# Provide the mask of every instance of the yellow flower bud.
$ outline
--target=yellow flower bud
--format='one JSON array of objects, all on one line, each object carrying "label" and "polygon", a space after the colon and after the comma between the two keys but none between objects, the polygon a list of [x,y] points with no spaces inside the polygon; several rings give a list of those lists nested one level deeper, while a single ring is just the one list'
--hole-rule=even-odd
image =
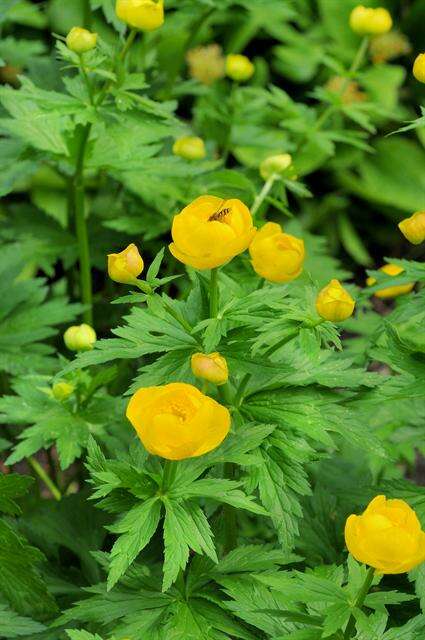
[{"label": "yellow flower bud", "polygon": [[191,356],[191,368],[194,376],[208,381],[214,384],[219,385],[225,384],[228,380],[228,367],[226,359],[217,352],[209,354],[197,353]]},{"label": "yellow flower bud", "polygon": [[97,338],[94,329],[87,324],[82,324],[78,326],[72,326],[67,329],[64,334],[64,342],[67,348],[72,351],[82,351],[91,350]]},{"label": "yellow flower bud", "polygon": [[351,104],[365,101],[367,99],[367,95],[365,92],[361,91],[358,82],[352,81],[347,83],[345,78],[338,76],[333,76],[326,84],[326,88],[333,93],[339,96],[343,104]]},{"label": "yellow flower bud", "polygon": [[189,68],[189,73],[191,77],[206,85],[210,85],[215,81],[224,77],[225,73],[225,60],[223,56],[221,47],[217,44],[212,44],[192,49],[187,52],[186,58]]},{"label": "yellow flower bud", "polygon": [[265,160],[263,160],[260,166],[260,173],[263,179],[268,180],[271,176],[275,174],[279,175],[284,174],[287,169],[291,166],[292,162],[292,156],[287,153],[267,157]]},{"label": "yellow flower bud", "polygon": [[390,13],[384,8],[369,8],[359,5],[353,9],[350,15],[350,28],[356,33],[360,35],[378,35],[386,33],[392,29],[392,19]]},{"label": "yellow flower bud", "polygon": [[191,385],[183,383],[172,383],[167,385],[139,389],[132,397],[127,408],[127,417],[135,429],[142,443],[149,453],[171,460],[181,460],[202,455],[218,447],[226,437],[230,429],[231,420],[229,410]]},{"label": "yellow flower bud", "polygon": [[251,258],[251,263],[256,273],[267,280],[278,283],[288,282],[296,278],[301,274],[305,257],[304,241],[289,234],[284,233],[280,225],[272,222],[268,222],[258,231],[250,245],[249,250]]},{"label": "yellow flower bud", "polygon": [[214,196],[205,195],[198,198],[174,217],[172,225],[172,233],[173,243],[168,246],[174,257],[181,262],[198,269],[211,269],[222,265],[248,248],[256,232],[249,209],[238,199],[225,200]]},{"label": "yellow flower bud", "polygon": [[391,499],[387,500],[385,496],[379,495],[372,500],[366,509],[360,516],[350,515],[346,521],[345,530],[345,539],[348,550],[355,559],[374,568],[381,574],[399,574],[407,572],[425,561],[425,535],[415,512],[405,501],[398,499]]},{"label": "yellow flower bud", "polygon": [[[394,298],[399,296],[405,294],[409,293],[414,287],[414,283],[411,283],[402,285],[389,287],[375,292],[375,296],[382,299],[389,298]],[[388,275],[392,276],[396,276],[402,273],[404,270],[403,268],[397,265],[393,264],[387,264],[382,267],[379,270]],[[369,277],[366,281],[367,286],[373,286],[377,282],[375,278]]]},{"label": "yellow flower bud", "polygon": [[413,70],[413,74],[416,79],[420,82],[425,83],[425,53],[422,53],[417,56],[414,63]]},{"label": "yellow flower bud", "polygon": [[66,43],[68,48],[72,51],[80,55],[93,49],[96,47],[98,37],[96,33],[93,33],[84,28],[78,27],[73,27],[69,32],[66,38]]},{"label": "yellow flower bud", "polygon": [[162,26],[164,22],[164,9],[163,0],[117,0],[116,5],[116,13],[118,18],[133,28],[148,32],[155,30]]},{"label": "yellow flower bud", "polygon": [[229,54],[226,58],[226,75],[236,82],[243,82],[249,80],[253,76],[255,69],[254,65],[246,56],[239,54]]},{"label": "yellow flower bud", "polygon": [[75,386],[73,384],[62,381],[54,384],[52,388],[52,393],[55,399],[59,401],[63,401],[69,398],[75,390]]},{"label": "yellow flower bud", "polygon": [[109,276],[113,281],[124,284],[132,284],[142,272],[144,267],[144,263],[136,245],[133,243],[120,253],[108,255],[108,272]]},{"label": "yellow flower bud", "polygon": [[398,225],[401,231],[408,241],[413,244],[417,245],[425,241],[425,211],[420,211],[415,213],[410,217],[401,221]]},{"label": "yellow flower bud", "polygon": [[202,138],[193,136],[194,137],[189,136],[183,137],[176,140],[173,146],[173,153],[176,155],[188,160],[199,160],[204,159],[206,155],[206,151],[204,142]]},{"label": "yellow flower bud", "polygon": [[319,315],[324,319],[333,322],[339,322],[348,319],[354,313],[355,304],[354,300],[337,279],[332,279],[330,283],[320,291],[316,300],[316,309]]}]

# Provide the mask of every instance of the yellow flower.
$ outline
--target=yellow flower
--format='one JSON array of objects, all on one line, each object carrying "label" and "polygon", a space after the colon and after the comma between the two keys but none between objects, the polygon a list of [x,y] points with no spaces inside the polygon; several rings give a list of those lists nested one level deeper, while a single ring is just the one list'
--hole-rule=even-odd
[{"label": "yellow flower", "polygon": [[384,8],[367,8],[362,5],[359,5],[354,8],[350,15],[350,28],[356,33],[362,35],[378,35],[386,33],[392,29],[392,19],[390,13]]},{"label": "yellow flower", "polygon": [[127,417],[137,431],[138,436],[149,453],[171,460],[181,460],[202,455],[218,447],[226,437],[230,429],[231,420],[229,411],[213,399],[205,395],[192,385],[183,383],[172,383],[164,386],[141,388],[132,397],[127,408]]},{"label": "yellow flower", "polygon": [[132,243],[126,249],[119,253],[108,255],[108,274],[111,279],[116,282],[126,284],[132,284],[142,272],[144,267],[144,263],[136,245]]},{"label": "yellow flower", "polygon": [[336,279],[332,279],[330,283],[320,291],[316,300],[316,309],[318,313],[323,319],[334,322],[338,322],[346,320],[353,314],[355,306],[355,302],[348,292],[344,289],[340,282]]},{"label": "yellow flower", "polygon": [[215,352],[210,354],[198,353],[193,354],[191,358],[191,368],[194,376],[208,381],[214,384],[219,385],[225,384],[229,378],[227,360],[217,352]]},{"label": "yellow flower", "polygon": [[357,82],[353,81],[347,83],[345,78],[338,76],[332,76],[326,84],[326,88],[333,93],[339,95],[343,104],[351,104],[365,101],[367,97],[366,93],[360,90],[360,86]]},{"label": "yellow flower", "polygon": [[422,53],[417,56],[414,63],[413,70],[413,74],[416,79],[420,82],[425,83],[425,53]]},{"label": "yellow flower", "polygon": [[84,323],[78,326],[72,326],[67,329],[64,334],[64,343],[69,350],[76,351],[84,351],[93,349],[93,346],[97,338],[95,331],[90,325]]},{"label": "yellow flower", "polygon": [[238,199],[225,200],[214,196],[205,195],[198,198],[174,217],[172,225],[172,234],[173,242],[169,247],[173,256],[183,263],[198,269],[211,269],[222,265],[248,248],[256,231],[253,226],[252,219],[249,209]]},{"label": "yellow flower", "polygon": [[249,80],[253,76],[255,69],[254,65],[246,56],[239,54],[229,54],[226,58],[226,75],[232,79],[238,82],[243,82]]},{"label": "yellow flower", "polygon": [[163,25],[164,21],[164,9],[163,0],[117,0],[116,5],[116,13],[118,18],[129,25],[130,27],[138,29],[142,31],[152,31],[157,29]]},{"label": "yellow flower", "polygon": [[277,283],[288,282],[296,278],[301,274],[305,257],[304,241],[289,234],[284,233],[280,225],[272,222],[268,222],[258,231],[250,245],[249,249],[252,266],[257,274],[266,279]]},{"label": "yellow flower", "polygon": [[355,559],[372,567],[382,574],[398,574],[410,571],[425,560],[425,535],[415,512],[407,503],[399,499],[386,500],[386,496],[380,495],[372,500],[361,516],[350,515],[346,522],[345,531],[345,539],[348,550]]},{"label": "yellow flower", "polygon": [[204,142],[202,138],[193,136],[185,136],[187,137],[182,137],[175,141],[173,148],[173,153],[176,155],[188,160],[200,160],[206,157],[206,151]]},{"label": "yellow flower", "polygon": [[[414,287],[414,283],[411,283],[402,285],[389,287],[375,292],[375,296],[382,299],[389,298],[394,298],[399,296],[405,294],[409,293]],[[393,264],[387,264],[382,267],[379,270],[388,275],[392,276],[396,276],[402,273],[404,269],[397,265]],[[375,278],[369,276],[366,281],[367,286],[373,286],[377,282]]]},{"label": "yellow flower", "polygon": [[78,54],[82,54],[91,50],[96,47],[97,41],[97,34],[91,32],[84,28],[78,27],[73,27],[68,34],[66,38],[66,43],[68,48],[74,52]]},{"label": "yellow flower", "polygon": [[267,157],[265,160],[263,160],[260,166],[260,174],[264,180],[268,180],[271,176],[275,174],[280,175],[284,173],[292,164],[292,156],[287,153],[283,154],[279,154]]},{"label": "yellow flower", "polygon": [[420,211],[415,213],[410,217],[401,221],[398,225],[401,231],[408,241],[413,244],[417,245],[425,241],[425,211]]},{"label": "yellow flower", "polygon": [[206,85],[210,85],[215,81],[224,77],[225,73],[225,60],[223,56],[221,47],[217,44],[212,44],[192,49],[187,52],[186,58],[189,68],[189,73],[191,77]]},{"label": "yellow flower", "polygon": [[73,384],[62,381],[63,382],[58,382],[53,385],[52,389],[52,393],[55,399],[59,401],[63,401],[67,399],[71,396],[75,389]]}]

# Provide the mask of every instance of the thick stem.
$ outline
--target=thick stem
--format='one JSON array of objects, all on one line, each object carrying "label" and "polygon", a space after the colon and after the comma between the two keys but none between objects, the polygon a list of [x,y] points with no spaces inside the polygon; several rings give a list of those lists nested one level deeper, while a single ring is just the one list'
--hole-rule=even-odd
[{"label": "thick stem", "polygon": [[213,268],[215,269],[211,269],[210,276],[210,318],[214,319],[218,316],[219,300],[218,273],[218,268]]},{"label": "thick stem", "polygon": [[175,479],[177,471],[177,466],[178,462],[176,461],[166,460],[164,464],[163,471],[163,475],[161,489],[164,494],[172,485]]},{"label": "thick stem", "polygon": [[[224,527],[224,551],[226,554],[236,548],[237,544],[237,521],[235,508],[230,505],[225,505],[223,509]],[[224,474],[226,478],[233,479],[235,474],[235,465],[232,463],[226,463],[224,469]]]},{"label": "thick stem", "polygon": [[93,89],[84,64],[84,54],[80,54],[80,70],[87,88],[87,90],[89,97],[90,102],[93,106],[94,102]]},{"label": "thick stem", "polygon": [[245,391],[251,377],[251,373],[247,373],[242,379],[236,392],[233,403],[235,407],[240,407],[243,401]]},{"label": "thick stem", "polygon": [[[364,583],[359,591],[355,603],[355,608],[361,609],[364,603],[364,601],[369,591],[371,585],[373,581],[375,570],[373,567],[370,567],[367,573]],[[352,636],[355,629],[355,624],[356,620],[354,615],[351,614],[345,630],[344,636],[344,640],[349,640]]]},{"label": "thick stem", "polygon": [[36,459],[31,456],[27,458],[27,461],[37,475],[47,487],[50,491],[54,498],[58,501],[60,501],[62,497],[61,493],[58,488],[51,479]]},{"label": "thick stem", "polygon": [[251,214],[253,218],[258,211],[271,190],[274,183],[277,179],[279,175],[273,174],[267,179],[260,193],[256,197],[254,201],[253,205],[251,209]]},{"label": "thick stem", "polygon": [[122,50],[119,56],[119,60],[123,63],[125,59],[138,33],[138,29],[132,29],[129,34]]},{"label": "thick stem", "polygon": [[91,267],[89,242],[85,212],[84,164],[86,149],[91,130],[91,124],[87,124],[83,129],[77,154],[76,167],[73,180],[73,199],[76,230],[78,245],[79,257],[81,298],[82,302],[86,307],[83,314],[84,320],[87,324],[93,325],[92,294]]}]

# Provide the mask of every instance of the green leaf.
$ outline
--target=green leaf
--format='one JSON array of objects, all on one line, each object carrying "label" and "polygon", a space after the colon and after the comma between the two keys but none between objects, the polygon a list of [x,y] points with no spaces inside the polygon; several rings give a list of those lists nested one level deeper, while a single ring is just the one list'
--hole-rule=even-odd
[{"label": "green leaf", "polygon": [[27,617],[23,617],[8,608],[7,605],[0,604],[0,609],[1,627],[0,627],[2,638],[8,639],[40,633],[46,629],[44,625]]},{"label": "green leaf", "polygon": [[0,510],[10,515],[18,515],[21,513],[21,509],[14,499],[20,497],[26,493],[33,482],[33,478],[29,476],[23,476],[16,474],[11,474],[9,475],[0,475]]}]

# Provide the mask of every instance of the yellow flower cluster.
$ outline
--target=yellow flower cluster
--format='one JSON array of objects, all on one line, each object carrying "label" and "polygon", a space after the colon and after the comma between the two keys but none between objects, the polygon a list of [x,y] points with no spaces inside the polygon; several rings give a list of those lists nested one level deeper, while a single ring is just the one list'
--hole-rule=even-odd
[{"label": "yellow flower cluster", "polygon": [[368,8],[361,5],[356,6],[350,14],[350,25],[352,30],[359,35],[379,35],[384,34],[390,31],[392,27],[392,19],[390,13],[384,8]]}]

